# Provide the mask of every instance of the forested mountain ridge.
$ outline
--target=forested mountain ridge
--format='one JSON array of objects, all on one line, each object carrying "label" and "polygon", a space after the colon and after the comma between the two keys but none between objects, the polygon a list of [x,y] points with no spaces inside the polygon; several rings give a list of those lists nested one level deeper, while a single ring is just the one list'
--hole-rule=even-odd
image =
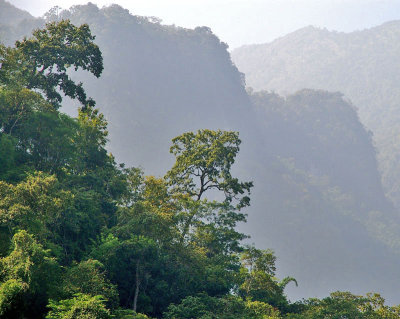
[{"label": "forested mountain ridge", "polygon": [[9,3],[9,2],[2,0],[0,2],[0,18],[1,24],[10,25],[16,25],[20,23],[22,21],[26,19],[33,19],[33,16],[31,15],[26,11],[18,9]]},{"label": "forested mountain ridge", "polygon": [[232,57],[235,63],[246,76],[247,85],[256,90],[270,90],[285,94],[289,94],[303,88],[323,89],[343,92],[357,106],[362,123],[373,132],[375,145],[378,151],[378,161],[385,192],[397,206],[400,201],[400,194],[398,189],[399,169],[397,137],[400,132],[400,114],[399,109],[400,93],[398,85],[400,77],[400,48],[398,44],[398,39],[400,35],[400,21],[392,21],[373,28],[349,33],[335,32],[308,26],[267,44],[251,45],[236,49],[232,53]]},{"label": "forested mountain ridge", "polygon": [[[104,57],[104,71],[100,80],[84,73],[70,74],[77,82],[82,81],[89,96],[94,97],[100,109],[109,121],[109,148],[119,161],[128,165],[141,166],[148,172],[161,176],[173,163],[173,157],[167,155],[170,139],[184,132],[204,128],[238,130],[243,141],[238,159],[233,169],[242,179],[254,181],[251,205],[246,211],[249,215],[246,231],[260,247],[276,249],[281,277],[294,274],[299,283],[299,288],[292,287],[291,300],[308,296],[326,296],[331,290],[347,289],[362,293],[379,290],[392,301],[397,302],[397,290],[392,285],[392,278],[397,277],[399,260],[391,248],[399,242],[396,236],[389,238],[385,236],[387,227],[386,216],[392,223],[396,216],[383,195],[376,166],[374,150],[367,132],[359,122],[353,107],[338,94],[318,91],[303,91],[285,99],[272,94],[248,95],[243,87],[243,78],[231,61],[226,46],[206,27],[190,30],[161,24],[155,19],[135,16],[117,5],[101,9],[90,4],[85,6],[76,6],[58,16],[49,17],[53,19],[68,18],[76,24],[89,22]],[[7,39],[11,44],[13,35],[22,35],[25,25],[18,25]],[[40,26],[44,24],[44,19],[35,19],[30,23]],[[70,104],[62,109],[72,111],[76,108]],[[129,295],[129,286],[122,289]],[[149,289],[149,293],[156,294],[157,290]],[[116,243],[112,239],[104,245]],[[113,284],[121,278],[113,278]],[[335,161],[337,154],[343,155]],[[145,300],[149,295],[141,295]]]},{"label": "forested mountain ridge", "polygon": [[[224,120],[225,114],[234,109],[246,116],[246,110],[251,106],[243,84],[244,79],[232,63],[226,45],[215,36],[208,27],[199,27],[193,30],[172,26],[161,25],[157,19],[131,15],[129,11],[117,5],[100,9],[92,4],[75,6],[57,16],[47,15],[51,19],[69,19],[76,24],[88,23],[96,36],[96,40],[103,52],[105,71],[99,83],[85,73],[79,74],[79,78],[85,82],[89,95],[95,95],[110,123],[111,152],[122,160],[135,165],[145,165],[149,169],[160,173],[168,166],[166,162],[161,170],[158,158],[168,150],[167,146],[170,140],[181,132],[204,127],[215,128],[224,128],[232,125],[232,121]],[[31,31],[27,29],[26,24],[32,29],[43,26],[45,22],[43,19],[32,19],[29,23],[18,25],[3,37],[3,42],[9,44]],[[128,143],[136,145],[144,152],[137,152],[132,148],[127,148]],[[149,159],[145,153],[151,144],[153,157]],[[126,116],[127,109],[135,109],[135,116]],[[146,141],[146,136],[158,136],[157,140]],[[168,124],[173,120],[180,123],[179,127]],[[131,127],[131,134],[125,134],[125,127]],[[109,89],[98,89],[102,84]],[[244,124],[239,120],[237,129]],[[75,105],[68,108],[73,111]]]},{"label": "forested mountain ridge", "polygon": [[[103,111],[111,123],[110,132],[111,143],[110,150],[119,158],[128,163],[136,165],[146,165],[146,169],[161,172],[159,158],[168,150],[167,146],[170,139],[182,132],[205,127],[210,128],[233,128],[228,112],[244,113],[251,105],[242,84],[243,79],[231,61],[226,46],[206,27],[200,27],[192,30],[171,26],[165,26],[153,22],[146,18],[132,15],[127,11],[118,6],[111,6],[100,10],[93,6],[78,6],[62,15],[77,24],[89,22],[97,38],[97,42],[103,50],[105,70],[100,85],[112,85],[112,94],[107,90],[98,90],[99,84],[86,78],[87,90],[101,102]],[[125,134],[127,126],[131,134]],[[116,89],[120,90],[125,94],[119,94]],[[241,122],[235,128],[240,129]],[[135,146],[127,149],[126,145]]]},{"label": "forested mountain ridge", "polygon": [[30,34],[33,29],[43,25],[44,20],[35,18],[27,12],[19,9],[15,7],[8,2],[4,0],[0,0],[0,42],[6,45],[10,45],[14,44],[15,40],[23,37]]},{"label": "forested mountain ridge", "polygon": [[[320,294],[326,285],[340,289],[354,289],[369,290],[368,285],[377,286],[394,296],[389,277],[376,280],[377,273],[388,272],[396,273],[399,261],[388,246],[399,250],[399,233],[398,214],[384,197],[379,181],[374,150],[368,133],[360,123],[355,108],[346,101],[341,94],[310,90],[303,90],[285,98],[274,93],[262,92],[250,92],[258,128],[262,127],[264,141],[258,146],[263,155],[255,156],[253,160],[248,162],[249,171],[256,176],[252,207],[255,212],[263,211],[262,224],[259,217],[255,220],[250,217],[245,231],[251,232],[256,243],[274,243],[273,248],[278,252],[280,269],[302,279],[305,289]],[[310,265],[310,260],[316,264],[325,261],[324,270]],[[307,285],[318,277],[318,288]],[[299,270],[310,267],[314,269],[306,274]],[[289,291],[299,297],[294,287],[288,287]],[[302,259],[298,252],[302,252],[308,256]],[[258,186],[261,181],[265,181],[262,187]],[[370,270],[375,276],[368,276]]]}]

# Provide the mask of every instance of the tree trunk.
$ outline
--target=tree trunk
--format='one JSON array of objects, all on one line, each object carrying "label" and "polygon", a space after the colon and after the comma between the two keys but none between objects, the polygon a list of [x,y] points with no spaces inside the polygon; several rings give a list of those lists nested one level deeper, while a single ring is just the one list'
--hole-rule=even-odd
[{"label": "tree trunk", "polygon": [[139,271],[139,261],[138,259],[136,266],[136,276],[135,291],[134,295],[133,310],[136,314],[137,306],[137,302],[139,291],[140,282]]}]

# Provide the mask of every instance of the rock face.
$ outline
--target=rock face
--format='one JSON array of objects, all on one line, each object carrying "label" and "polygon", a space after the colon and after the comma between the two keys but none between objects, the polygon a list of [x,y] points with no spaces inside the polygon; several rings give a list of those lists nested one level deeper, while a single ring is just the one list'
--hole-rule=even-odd
[{"label": "rock face", "polygon": [[[110,140],[109,148],[118,160],[130,165],[145,167],[146,173],[162,175],[170,166],[173,159],[167,155],[171,138],[185,131],[203,128],[239,130],[243,142],[234,173],[244,180],[254,180],[255,186],[252,196],[252,206],[248,211],[248,223],[241,228],[252,236],[251,242],[262,248],[273,248],[278,256],[280,275],[294,275],[299,282],[299,288],[290,288],[289,293],[291,299],[313,296],[324,296],[335,290],[349,290],[356,292],[380,291],[393,302],[399,302],[397,289],[392,288],[392,278],[398,277],[400,260],[396,252],[399,242],[396,236],[398,218],[383,194],[370,135],[360,123],[355,108],[339,93],[311,90],[304,90],[285,98],[268,92],[246,93],[244,86],[243,76],[232,63],[226,46],[206,26],[192,30],[163,25],[152,19],[135,16],[117,5],[101,9],[90,4],[83,6],[76,6],[54,18],[69,18],[74,24],[89,23],[103,54],[105,70],[100,80],[81,74],[77,76],[109,120]],[[3,38],[10,42],[25,33],[28,23],[10,27]],[[31,26],[41,26],[45,22],[39,18],[29,21]],[[74,103],[66,103],[65,111],[73,112]],[[298,36],[292,35],[294,42]]]},{"label": "rock face", "polygon": [[358,108],[361,121],[374,135],[374,142],[378,150],[378,160],[385,192],[398,208],[400,204],[400,170],[398,138],[400,131],[400,89],[398,85],[400,78],[400,46],[398,40],[400,36],[400,21],[393,21],[370,29],[349,33],[340,33],[309,27],[305,28],[266,44],[246,46],[233,51],[231,56],[241,72],[245,72],[247,85],[256,90],[270,90],[285,94],[291,93],[303,88],[309,88],[343,92]]}]

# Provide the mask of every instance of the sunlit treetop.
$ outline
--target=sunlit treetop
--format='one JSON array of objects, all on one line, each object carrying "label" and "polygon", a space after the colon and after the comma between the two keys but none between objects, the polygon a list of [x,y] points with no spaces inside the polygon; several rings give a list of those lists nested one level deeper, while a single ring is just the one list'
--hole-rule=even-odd
[{"label": "sunlit treetop", "polygon": [[176,156],[176,162],[172,168],[167,174],[166,178],[176,191],[187,194],[192,197],[197,201],[201,199],[206,191],[213,189],[222,192],[225,196],[225,201],[230,204],[233,200],[237,202],[237,208],[241,208],[249,205],[250,199],[248,195],[253,184],[252,182],[242,182],[235,178],[231,174],[231,167],[239,150],[240,140],[237,132],[219,130],[215,131],[205,129],[200,130],[196,133],[191,132],[185,133],[173,139],[173,144],[170,149],[171,153]]}]

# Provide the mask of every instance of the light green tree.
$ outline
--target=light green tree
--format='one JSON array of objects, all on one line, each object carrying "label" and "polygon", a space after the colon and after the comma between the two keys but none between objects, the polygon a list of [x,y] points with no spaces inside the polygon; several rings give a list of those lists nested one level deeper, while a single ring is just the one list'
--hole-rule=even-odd
[{"label": "light green tree", "polygon": [[276,257],[271,250],[261,250],[249,245],[241,254],[241,261],[242,265],[241,272],[241,283],[239,287],[239,295],[249,300],[264,302],[272,305],[283,311],[288,310],[289,302],[284,294],[284,290],[287,284],[293,281],[297,286],[297,281],[291,277],[287,277],[280,281],[275,277],[276,266],[275,268]]},{"label": "light green tree", "polygon": [[109,310],[105,306],[105,300],[100,296],[92,296],[79,293],[72,298],[63,300],[56,302],[51,300],[48,306],[50,310],[45,319],[110,319],[112,318]]},{"label": "light green tree", "polygon": [[58,295],[60,286],[59,288],[57,281],[61,274],[59,265],[54,258],[50,256],[50,251],[46,250],[35,240],[33,236],[22,229],[14,235],[12,240],[13,248],[12,252],[7,256],[0,259],[0,308],[1,318],[23,318],[26,313],[39,315],[43,311],[49,297]]}]

